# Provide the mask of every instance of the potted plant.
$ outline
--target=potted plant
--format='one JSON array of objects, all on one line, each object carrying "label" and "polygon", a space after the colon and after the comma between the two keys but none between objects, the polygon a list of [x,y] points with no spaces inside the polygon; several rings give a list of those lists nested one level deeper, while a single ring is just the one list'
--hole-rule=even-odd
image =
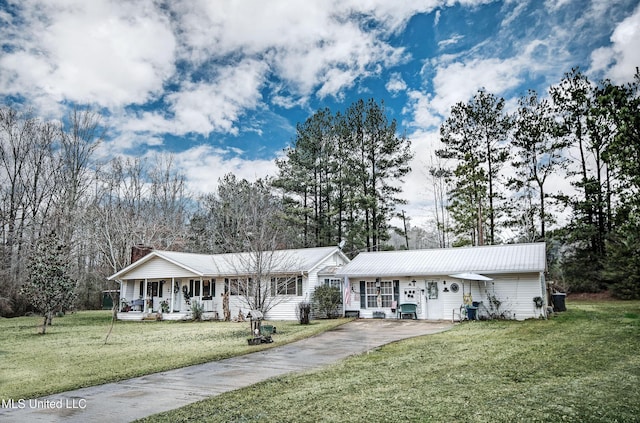
[{"label": "potted plant", "polygon": [[130,310],[130,306],[127,300],[128,299],[123,298],[121,301],[121,311],[124,312],[129,312]]},{"label": "potted plant", "polygon": [[165,299],[160,304],[161,308],[161,312],[164,313],[168,313],[169,311],[169,301]]}]

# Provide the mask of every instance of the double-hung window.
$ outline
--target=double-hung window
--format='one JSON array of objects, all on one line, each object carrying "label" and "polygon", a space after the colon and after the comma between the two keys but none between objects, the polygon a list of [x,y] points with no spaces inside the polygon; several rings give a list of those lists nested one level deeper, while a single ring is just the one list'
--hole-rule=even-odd
[{"label": "double-hung window", "polygon": [[341,287],[341,279],[335,278],[324,278],[324,285],[339,288]]},{"label": "double-hung window", "polygon": [[381,298],[381,307],[391,307],[393,296],[393,286],[392,281],[366,281],[366,294],[367,308],[374,308],[378,306],[377,302],[379,295]]},{"label": "double-hung window", "polygon": [[271,291],[272,295],[281,295],[302,296],[302,276],[290,276],[288,277],[275,277],[271,279]]}]

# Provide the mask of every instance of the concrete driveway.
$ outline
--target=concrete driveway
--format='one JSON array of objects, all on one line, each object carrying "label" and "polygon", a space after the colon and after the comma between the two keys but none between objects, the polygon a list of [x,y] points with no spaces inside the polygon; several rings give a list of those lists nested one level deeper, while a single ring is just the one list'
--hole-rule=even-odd
[{"label": "concrete driveway", "polygon": [[[149,375],[128,380],[81,389],[32,400],[14,399],[13,408],[5,402],[0,410],[0,421],[7,422],[125,422],[184,406],[219,394],[248,386],[275,376],[318,368],[350,356],[368,351],[385,344],[412,337],[436,333],[449,329],[453,324],[444,322],[428,322],[412,320],[368,320],[356,320],[319,335],[297,342],[242,356]],[[277,335],[273,335],[276,343]]]}]

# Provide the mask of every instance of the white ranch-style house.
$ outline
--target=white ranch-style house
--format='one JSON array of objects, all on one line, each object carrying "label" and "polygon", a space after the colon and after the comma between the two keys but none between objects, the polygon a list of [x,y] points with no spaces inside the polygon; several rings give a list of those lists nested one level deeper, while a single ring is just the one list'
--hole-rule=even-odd
[{"label": "white ranch-style house", "polygon": [[344,278],[344,301],[345,313],[358,315],[364,318],[384,318],[397,317],[401,306],[410,312],[401,316],[430,320],[459,320],[466,317],[479,318],[491,316],[519,320],[546,316],[548,302],[545,278],[546,264],[546,243],[528,243],[455,248],[361,253],[338,271],[337,276]]},{"label": "white ranch-style house", "polygon": [[229,311],[232,318],[237,316],[241,310],[245,315],[250,311],[245,301],[243,291],[255,273],[256,259],[269,260],[268,269],[264,267],[259,274],[268,276],[268,295],[276,296],[273,306],[264,317],[271,320],[295,320],[298,303],[310,300],[316,286],[320,283],[340,284],[335,275],[336,270],[350,261],[338,247],[324,247],[272,251],[259,256],[254,253],[201,254],[153,250],[149,249],[147,254],[107,279],[120,282],[120,308],[118,320],[141,320],[161,313],[164,320],[178,320],[190,318],[192,302],[197,301],[203,305],[205,318],[223,319],[223,293],[229,292]]},{"label": "white ranch-style house", "polygon": [[[365,318],[414,318],[428,320],[460,320],[466,318],[498,317],[517,320],[545,317],[549,303],[545,278],[547,268],[545,243],[528,243],[439,249],[369,252],[359,254],[351,262],[338,247],[306,248],[271,252],[275,264],[269,273],[273,288],[268,293],[279,298],[263,318],[274,320],[296,320],[298,304],[302,301],[311,301],[315,287],[325,284],[341,287],[343,292],[343,314]],[[232,319],[241,311],[245,314],[250,311],[243,299],[243,283],[250,279],[251,272],[244,271],[252,253],[219,254],[213,255],[149,250],[152,252],[108,278],[120,282],[121,309],[117,318],[124,320],[141,320],[162,311],[162,319],[185,319],[190,317],[190,304],[196,300],[204,305],[205,317],[219,319],[223,318],[222,293],[229,292],[229,309]]]}]

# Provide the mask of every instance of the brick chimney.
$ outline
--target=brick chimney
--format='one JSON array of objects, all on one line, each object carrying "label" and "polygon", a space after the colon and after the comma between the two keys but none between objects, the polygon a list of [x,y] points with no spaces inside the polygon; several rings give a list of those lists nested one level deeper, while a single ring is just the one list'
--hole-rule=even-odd
[{"label": "brick chimney", "polygon": [[147,255],[153,251],[153,247],[146,246],[142,244],[137,244],[137,245],[131,247],[131,263],[133,263],[137,261]]}]

